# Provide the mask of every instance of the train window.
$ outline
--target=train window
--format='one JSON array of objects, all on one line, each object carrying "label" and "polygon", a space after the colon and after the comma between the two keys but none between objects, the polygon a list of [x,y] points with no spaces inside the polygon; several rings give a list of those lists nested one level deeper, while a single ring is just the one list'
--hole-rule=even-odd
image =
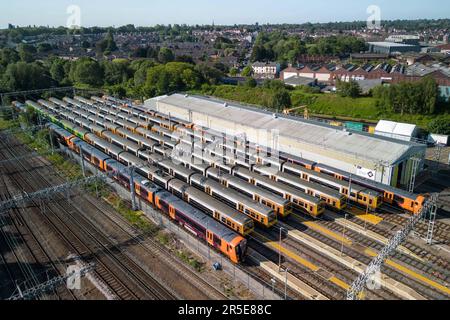
[{"label": "train window", "polygon": [[372,199],[369,199],[369,205],[372,205],[373,201]]}]

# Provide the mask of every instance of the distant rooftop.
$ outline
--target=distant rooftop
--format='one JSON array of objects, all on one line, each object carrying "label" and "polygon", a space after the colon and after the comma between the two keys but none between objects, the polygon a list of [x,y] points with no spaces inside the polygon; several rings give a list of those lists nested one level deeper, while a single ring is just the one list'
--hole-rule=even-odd
[{"label": "distant rooftop", "polygon": [[417,47],[414,45],[405,44],[401,43],[390,42],[384,41],[380,41],[382,42],[368,42],[368,44],[372,45],[376,45],[386,47]]}]

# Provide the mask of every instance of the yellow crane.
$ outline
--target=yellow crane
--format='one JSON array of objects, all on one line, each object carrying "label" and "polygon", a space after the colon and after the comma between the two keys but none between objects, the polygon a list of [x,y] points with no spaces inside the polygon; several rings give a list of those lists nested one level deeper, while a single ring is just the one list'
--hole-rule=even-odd
[{"label": "yellow crane", "polygon": [[304,119],[309,120],[309,111],[307,106],[301,106],[297,107],[289,109],[284,109],[283,112],[284,114],[289,115],[293,111],[301,109],[304,109]]}]

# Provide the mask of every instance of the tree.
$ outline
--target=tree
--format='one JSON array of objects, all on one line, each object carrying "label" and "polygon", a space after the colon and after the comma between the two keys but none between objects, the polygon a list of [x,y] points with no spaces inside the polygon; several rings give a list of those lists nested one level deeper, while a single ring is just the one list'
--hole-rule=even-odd
[{"label": "tree", "polygon": [[201,75],[203,82],[214,85],[219,83],[223,76],[223,73],[219,70],[215,68],[210,67],[205,64],[200,64],[196,66],[195,65],[195,70]]},{"label": "tree", "polygon": [[42,66],[37,63],[27,63],[22,61],[15,63],[9,64],[4,73],[3,76],[2,82],[6,89],[10,91],[19,91],[36,89],[49,88],[52,84],[51,78],[47,71]]},{"label": "tree", "polygon": [[114,39],[111,29],[110,29],[104,39],[96,44],[97,51],[99,54],[108,55],[117,50],[118,48]]},{"label": "tree", "polygon": [[252,75],[253,71],[252,67],[251,66],[247,66],[242,70],[241,75],[244,77],[250,77]]},{"label": "tree", "polygon": [[245,85],[250,88],[254,88],[257,87],[257,82],[256,80],[252,78],[248,78],[246,81]]},{"label": "tree", "polygon": [[180,55],[175,58],[176,63],[177,62],[182,62],[189,63],[194,65],[195,63],[192,57],[193,56],[185,55]]},{"label": "tree", "polygon": [[214,64],[214,68],[215,68],[219,70],[225,74],[229,72],[229,67],[223,63],[222,62],[218,62]]},{"label": "tree", "polygon": [[230,69],[229,74],[234,77],[237,76],[238,72],[239,72],[237,68],[234,67]]},{"label": "tree", "polygon": [[427,112],[431,114],[435,113],[436,109],[436,105],[439,94],[439,87],[435,80],[433,78],[429,77],[425,77],[422,81],[423,98],[424,102],[424,107]]},{"label": "tree", "polygon": [[428,129],[431,133],[438,134],[446,135],[450,135],[450,122],[446,119],[439,118],[432,120],[428,125]]},{"label": "tree", "polygon": [[196,68],[192,64],[177,62],[170,62],[164,65],[158,65],[148,69],[145,85],[143,91],[147,96],[160,95],[175,91],[192,90],[200,87],[202,77]]},{"label": "tree", "polygon": [[289,93],[287,90],[283,89],[281,90],[276,90],[274,93],[270,102],[270,107],[278,111],[279,112],[284,109],[292,106],[291,98]]},{"label": "tree", "polygon": [[51,45],[48,43],[40,43],[37,48],[37,52],[40,53],[45,53],[51,51],[53,49],[52,45]]},{"label": "tree", "polygon": [[91,43],[89,41],[85,40],[84,40],[81,45],[83,47],[81,48],[87,49],[91,47]]},{"label": "tree", "polygon": [[103,85],[103,71],[101,67],[98,62],[89,58],[81,58],[74,64],[71,70],[71,77],[73,81],[79,84],[83,84],[96,87]]},{"label": "tree", "polygon": [[34,61],[34,54],[36,53],[36,49],[34,46],[26,44],[23,44],[18,47],[19,56],[21,60],[28,63]]},{"label": "tree", "polygon": [[435,80],[429,77],[427,77],[417,82],[402,82],[386,87],[378,87],[373,90],[373,96],[377,99],[377,103],[380,108],[386,111],[395,112],[402,114],[406,113],[415,114],[432,114],[436,112],[436,107],[439,102],[439,88]]},{"label": "tree", "polygon": [[348,82],[338,80],[336,84],[336,89],[338,94],[343,97],[350,97],[355,98],[361,95],[361,89],[359,85],[356,81],[352,80]]},{"label": "tree", "polygon": [[127,82],[130,77],[131,77],[131,73],[129,69],[129,61],[122,59],[118,60],[115,60],[111,62],[107,61],[103,63],[104,75],[104,81],[106,85],[116,85],[122,83]]},{"label": "tree", "polygon": [[169,49],[164,47],[160,49],[158,55],[158,61],[163,64],[174,61],[174,55],[172,51]]},{"label": "tree", "polygon": [[50,69],[49,71],[52,78],[61,84],[67,84],[71,81],[68,79],[69,75],[68,75],[70,68],[70,62],[66,61],[62,59],[54,59],[51,64]]},{"label": "tree", "polygon": [[9,48],[5,48],[0,50],[0,64],[6,67],[10,64],[18,62],[20,59],[18,52],[16,50]]}]

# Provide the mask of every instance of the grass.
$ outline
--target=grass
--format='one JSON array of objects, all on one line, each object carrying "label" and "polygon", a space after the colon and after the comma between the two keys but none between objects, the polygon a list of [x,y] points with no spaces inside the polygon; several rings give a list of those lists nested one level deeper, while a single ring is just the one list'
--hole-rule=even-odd
[{"label": "grass", "polygon": [[200,273],[204,271],[205,264],[199,261],[195,258],[188,252],[185,250],[177,250],[176,253],[177,256],[183,261],[189,265],[198,272]]},{"label": "grass", "polygon": [[122,199],[117,195],[111,192],[108,197],[106,197],[108,203],[110,203],[129,223],[138,228],[146,233],[154,235],[157,234],[160,229],[155,225],[148,220],[142,211],[136,211],[132,210],[128,203]]}]

